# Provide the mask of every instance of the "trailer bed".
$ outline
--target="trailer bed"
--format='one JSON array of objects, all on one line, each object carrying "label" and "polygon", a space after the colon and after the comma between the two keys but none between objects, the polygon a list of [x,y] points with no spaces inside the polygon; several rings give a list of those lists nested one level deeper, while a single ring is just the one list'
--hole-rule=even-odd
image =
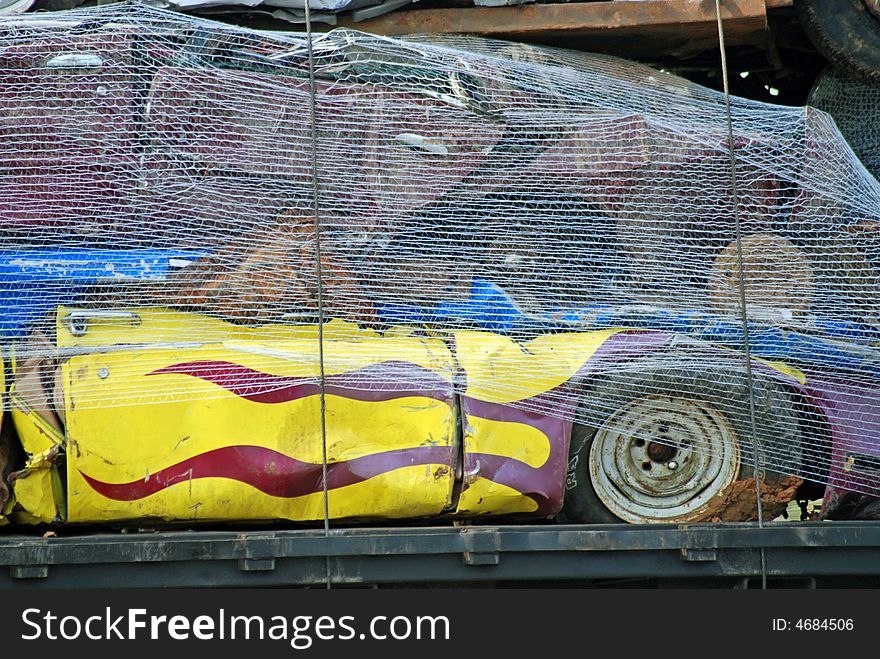
[{"label": "trailer bed", "polygon": [[772,583],[807,586],[880,583],[880,523],[871,521],[754,524],[636,525],[439,526],[415,528],[377,528],[315,529],[131,532],[102,533],[47,537],[7,534],[0,537],[0,588],[235,587],[324,586],[477,585],[603,585],[631,579],[637,584],[679,583],[752,587],[761,582],[763,547],[766,575]]}]

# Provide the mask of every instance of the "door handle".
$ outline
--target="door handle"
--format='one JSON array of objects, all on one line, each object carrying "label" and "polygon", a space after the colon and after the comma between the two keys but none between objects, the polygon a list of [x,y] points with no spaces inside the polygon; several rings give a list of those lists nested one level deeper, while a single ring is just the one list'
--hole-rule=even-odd
[{"label": "door handle", "polygon": [[132,325],[138,325],[141,321],[139,315],[133,312],[119,311],[92,311],[82,310],[80,311],[72,311],[66,314],[64,321],[71,335],[76,336],[83,336],[87,333],[90,322],[95,321],[117,321],[126,322]]},{"label": "door handle", "polygon": [[101,67],[104,63],[104,59],[100,55],[89,53],[65,53],[51,57],[45,61],[43,68],[54,69],[92,69]]}]

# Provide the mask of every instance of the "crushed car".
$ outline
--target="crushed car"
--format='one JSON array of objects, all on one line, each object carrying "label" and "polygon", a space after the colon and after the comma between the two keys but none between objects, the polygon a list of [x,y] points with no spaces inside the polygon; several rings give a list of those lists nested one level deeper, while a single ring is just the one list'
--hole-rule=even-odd
[{"label": "crushed car", "polygon": [[880,185],[862,167],[827,114],[731,98],[730,124],[723,95],[659,71],[614,58],[473,39],[422,36],[395,40],[340,29],[317,37],[256,32],[150,8],[117,6],[0,21],[0,290],[4,306],[3,520],[18,524],[361,520],[506,517],[593,522],[739,521],[773,517],[806,491],[824,498],[823,515],[868,509],[851,501],[880,495],[878,243],[869,229],[880,203]]}]

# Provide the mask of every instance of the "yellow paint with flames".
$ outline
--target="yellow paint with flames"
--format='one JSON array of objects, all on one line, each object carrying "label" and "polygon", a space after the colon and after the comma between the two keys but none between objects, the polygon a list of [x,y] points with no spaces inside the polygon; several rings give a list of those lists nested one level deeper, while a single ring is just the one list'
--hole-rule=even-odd
[{"label": "yellow paint with flames", "polygon": [[[293,391],[303,377],[313,385],[319,372],[314,328],[299,329],[274,327],[266,331],[231,328],[232,340],[217,327],[214,337],[223,341],[178,347],[162,342],[74,356],[64,365],[69,521],[82,522],[135,519],[191,520],[257,520],[261,519],[318,520],[324,518],[320,399],[315,389],[274,399],[247,398],[248,388],[238,390],[182,372],[158,372],[174,365],[195,363],[224,364],[272,378]],[[457,417],[451,387],[454,359],[442,341],[398,334],[387,338],[339,324],[325,344],[325,368],[328,375],[343,374],[390,361],[421,367],[436,382],[429,395],[419,395],[418,387],[397,398],[361,400],[331,391],[326,397],[327,458],[330,478],[329,511],[332,518],[396,518],[434,516],[451,506],[453,481],[452,457]],[[63,331],[63,309],[59,337],[67,345],[87,339],[92,347],[141,338],[136,329],[97,324],[81,337]],[[212,455],[221,455],[223,476],[201,466]],[[223,470],[231,463],[242,462],[233,476]],[[172,323],[172,312],[157,313],[165,324]],[[152,321],[148,312],[137,310],[145,325]],[[189,319],[185,314],[177,320],[185,326]]]},{"label": "yellow paint with flames", "polygon": [[620,330],[549,334],[524,343],[519,343],[508,337],[489,332],[469,331],[455,331],[456,357],[467,374],[467,396],[488,402],[509,403],[524,400],[552,390],[567,383],[611,336],[625,330]]},{"label": "yellow paint with flames", "polygon": [[[622,330],[604,330],[592,332],[564,333],[541,336],[523,344],[508,337],[489,332],[473,331],[455,331],[456,356],[467,377],[466,395],[471,398],[496,404],[514,404],[563,386],[571,380],[607,339]],[[519,422],[490,420],[468,413],[464,420],[464,449],[466,454],[487,454],[519,461],[534,469],[542,467],[549,459],[552,441],[563,441],[563,437],[551,438],[536,428]],[[478,469],[465,477],[457,512],[462,515],[533,513],[539,506],[528,494],[485,478]]]},{"label": "yellow paint with flames", "polygon": [[524,463],[533,468],[539,468],[547,462],[550,454],[550,443],[546,435],[536,428],[522,423],[491,420],[468,414],[464,440],[467,452],[508,457]]},{"label": "yellow paint with flames", "polygon": [[525,514],[536,512],[538,505],[534,500],[524,495],[513,488],[481,477],[474,477],[465,483],[457,508],[457,513],[463,515],[502,515]]},{"label": "yellow paint with flames", "polygon": [[[550,454],[550,439],[538,429],[521,423],[486,419],[467,413],[463,439],[465,453],[499,456],[522,462],[536,469],[546,464]],[[536,502],[526,494],[503,484],[497,483],[481,475],[478,458],[474,473],[466,474],[456,510],[459,515],[499,515],[534,512],[537,508]]]},{"label": "yellow paint with flames", "polygon": [[[13,407],[15,424],[32,459],[16,490],[19,523],[46,521],[64,516],[63,500],[59,505],[60,478],[48,452],[61,443],[66,451],[68,521],[93,522],[153,519],[190,521],[283,519],[305,521],[323,519],[324,500],[321,482],[322,445],[319,397],[313,393],[270,402],[187,372],[169,372],[167,367],[195,362],[228,364],[260,377],[317,379],[320,373],[316,326],[275,325],[244,327],[201,315],[161,309],[141,309],[76,326],[69,323],[71,309],[61,307],[58,314],[58,347],[85,349],[62,365],[66,421],[65,437],[25,406]],[[332,377],[391,362],[419,367],[446,390],[440,399],[414,391],[402,397],[356,397],[330,392],[326,397],[326,448],[330,474],[329,511],[331,518],[387,519],[435,516],[452,508],[454,477],[451,458],[459,412],[452,396],[453,373],[462,368],[466,376],[465,396],[489,403],[519,407],[523,401],[565,385],[617,330],[551,334],[523,343],[490,332],[454,331],[455,356],[441,337],[416,336],[409,327],[380,333],[338,320],[325,325],[324,372]],[[511,458],[534,470],[548,465],[552,440],[535,427],[520,422],[486,419],[469,412],[463,420],[463,452]],[[533,514],[539,506],[528,494],[491,480],[478,469],[466,475],[455,512],[461,515]],[[303,471],[292,495],[283,487],[260,488],[246,479],[188,472],[186,466],[213,452],[233,461],[239,446],[242,454],[270,455],[261,468],[272,486],[276,468],[280,478],[293,459]],[[389,470],[368,465],[373,457],[445,449],[443,460],[437,452],[417,464],[398,459]],[[768,365],[799,380],[798,373],[782,364]]]}]

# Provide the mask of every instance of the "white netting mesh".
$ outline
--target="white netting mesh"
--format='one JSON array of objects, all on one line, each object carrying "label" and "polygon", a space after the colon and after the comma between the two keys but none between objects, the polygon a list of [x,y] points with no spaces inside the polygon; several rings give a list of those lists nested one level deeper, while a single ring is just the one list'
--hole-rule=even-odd
[{"label": "white netting mesh", "polygon": [[877,127],[875,118],[880,106],[880,89],[854,79],[832,66],[821,73],[809,95],[808,104],[830,114],[853,150],[868,170],[876,177],[880,174],[880,131]]},{"label": "white netting mesh", "polygon": [[[317,114],[310,125],[308,61],[305,36],[251,31],[151,9],[119,6],[0,21],[0,274],[5,342],[16,349],[21,373],[35,368],[42,376],[22,380],[17,393],[63,413],[65,385],[57,370],[66,359],[89,352],[136,355],[137,373],[167,368],[172,355],[195,361],[245,355],[251,371],[271,371],[286,359],[316,377],[318,300],[313,181],[317,175],[323,295],[328,373],[348,373],[373,363],[370,377],[346,386],[379,389],[424,386],[425,371],[401,368],[387,346],[406,333],[445,340],[458,365],[447,377],[462,396],[575,420],[631,447],[624,460],[650,471],[687,458],[697,471],[718,469],[710,457],[737,442],[740,462],[753,465],[752,415],[764,468],[875,494],[880,443],[879,186],[855,157],[830,117],[821,111],[732,98],[737,200],[735,207],[723,95],[665,73],[619,59],[468,38],[383,38],[340,29],[313,38]],[[218,380],[169,379],[160,391],[115,373],[78,386],[76,406],[110,406],[216,396]],[[745,365],[736,216],[741,220],[743,273],[752,355],[750,382]],[[253,392],[272,386],[259,378],[237,383]]]}]

